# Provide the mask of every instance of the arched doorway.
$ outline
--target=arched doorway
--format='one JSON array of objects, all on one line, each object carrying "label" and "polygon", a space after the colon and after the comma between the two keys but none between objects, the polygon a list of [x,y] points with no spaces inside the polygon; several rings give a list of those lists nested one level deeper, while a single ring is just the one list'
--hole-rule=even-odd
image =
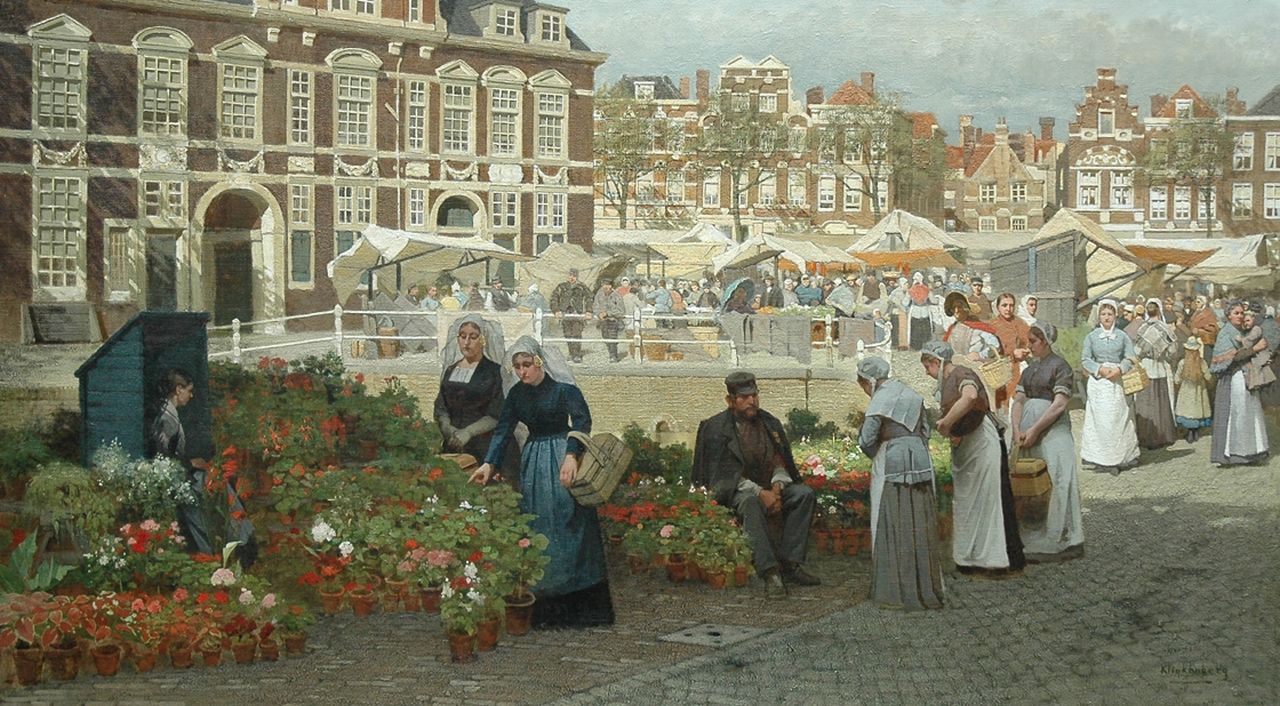
[{"label": "arched doorway", "polygon": [[252,233],[261,229],[261,218],[265,207],[256,203],[242,192],[230,191],[221,194],[212,201],[205,213],[204,250],[206,300],[214,325],[228,325],[235,319],[245,322],[254,320],[254,305],[255,283],[252,252]]}]

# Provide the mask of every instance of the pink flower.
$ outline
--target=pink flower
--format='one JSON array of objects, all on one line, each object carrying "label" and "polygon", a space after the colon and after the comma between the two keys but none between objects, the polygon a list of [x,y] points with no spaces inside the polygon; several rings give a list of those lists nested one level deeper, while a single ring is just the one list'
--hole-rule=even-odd
[{"label": "pink flower", "polygon": [[659,533],[662,538],[670,538],[674,533],[675,529],[674,525],[666,524],[660,529]]},{"label": "pink flower", "polygon": [[251,605],[256,601],[251,591],[243,588],[238,598],[238,602],[243,605],[247,606]]},{"label": "pink flower", "polygon": [[430,551],[420,547],[410,552],[409,557],[413,562],[421,562],[426,560]]},{"label": "pink flower", "polygon": [[403,574],[410,574],[416,567],[415,563],[407,560],[403,560],[397,566],[397,571]]},{"label": "pink flower", "polygon": [[261,601],[261,608],[269,610],[275,606],[277,601],[275,593],[267,593]]},{"label": "pink flower", "polygon": [[453,562],[455,557],[452,552],[444,550],[433,550],[427,553],[427,563],[433,567],[442,568],[448,567]]},{"label": "pink flower", "polygon": [[210,583],[215,586],[228,586],[233,585],[236,581],[236,576],[232,570],[225,568],[219,568],[211,575]]},{"label": "pink flower", "polygon": [[177,533],[180,528],[177,522],[174,521],[169,525],[170,531]]},{"label": "pink flower", "polygon": [[518,546],[521,548],[528,548],[531,544],[531,540],[528,538],[521,538],[518,542]]},{"label": "pink flower", "polygon": [[172,598],[176,602],[182,602],[186,600],[189,596],[188,591],[184,588],[179,588],[174,591]]},{"label": "pink flower", "polygon": [[133,600],[131,606],[131,610],[138,612],[145,610],[146,606],[144,601],[140,597]]},{"label": "pink flower", "polygon": [[812,454],[806,458],[803,464],[812,468],[817,467],[821,462],[821,458],[816,454]]},{"label": "pink flower", "polygon": [[140,524],[140,528],[144,531],[149,532],[155,532],[160,529],[160,525],[153,519],[147,519]]}]

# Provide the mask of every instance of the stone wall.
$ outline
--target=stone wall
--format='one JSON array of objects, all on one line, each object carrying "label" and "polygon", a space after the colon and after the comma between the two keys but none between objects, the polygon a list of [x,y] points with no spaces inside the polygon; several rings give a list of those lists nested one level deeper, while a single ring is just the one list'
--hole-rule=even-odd
[{"label": "stone wall", "polygon": [[39,425],[49,420],[58,409],[65,408],[79,410],[79,393],[76,387],[22,388],[0,387],[0,428],[26,428],[32,425]]}]

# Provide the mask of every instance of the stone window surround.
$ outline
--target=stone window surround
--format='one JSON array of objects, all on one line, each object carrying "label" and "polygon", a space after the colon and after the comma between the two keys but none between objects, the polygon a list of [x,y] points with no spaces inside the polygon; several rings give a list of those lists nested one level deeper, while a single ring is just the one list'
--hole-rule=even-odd
[{"label": "stone window surround", "polygon": [[[213,47],[212,52],[217,63],[217,93],[216,97],[218,132],[218,141],[251,145],[263,145],[263,93],[267,51],[243,34],[231,38]],[[233,136],[226,135],[224,131],[227,127],[224,123],[226,105],[225,88],[227,69],[236,67],[251,69],[256,73],[254,97],[253,137]]]},{"label": "stone window surround", "polygon": [[[132,45],[137,53],[137,108],[138,134],[154,137],[182,137],[187,134],[189,95],[189,56],[194,45],[190,37],[178,29],[162,26],[155,26],[139,31],[133,38]],[[176,133],[148,131],[144,122],[144,95],[146,85],[146,62],[148,58],[178,62],[180,77],[176,86],[179,91],[179,113]],[[160,82],[156,82],[156,86],[173,87]]]},{"label": "stone window surround", "polygon": [[[33,292],[43,293],[56,301],[85,301],[87,294],[87,202],[88,174],[82,170],[41,169],[32,174],[32,231],[31,266]],[[76,284],[72,286],[41,285],[39,281],[40,237],[42,194],[41,183],[43,179],[76,180],[78,184],[79,211],[77,220],[64,222],[66,227],[78,229],[77,250],[75,268]]]},{"label": "stone window surround", "polygon": [[[89,76],[89,64],[88,47],[91,34],[88,28],[66,14],[60,14],[30,26],[27,33],[32,43],[31,128],[36,138],[66,139],[86,136],[87,131],[87,88]],[[78,105],[79,109],[78,122],[79,126],[75,129],[42,127],[39,123],[40,89],[40,52],[44,49],[60,49],[79,52],[82,76],[79,85]]]}]

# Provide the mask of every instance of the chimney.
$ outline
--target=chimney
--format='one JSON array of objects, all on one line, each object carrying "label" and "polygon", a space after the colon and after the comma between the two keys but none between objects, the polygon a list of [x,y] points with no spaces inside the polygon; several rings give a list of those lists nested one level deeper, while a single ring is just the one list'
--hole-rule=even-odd
[{"label": "chimney", "polygon": [[1239,89],[1236,87],[1228,87],[1225,94],[1225,110],[1227,115],[1243,115],[1246,110],[1245,102],[1239,99]]},{"label": "chimney", "polygon": [[974,144],[973,115],[960,115],[959,122],[961,137],[961,143],[964,148],[969,148]]},{"label": "chimney", "polygon": [[1153,117],[1158,115],[1165,107],[1168,101],[1167,95],[1162,94],[1155,94],[1150,97],[1150,112]]},{"label": "chimney", "polygon": [[1040,140],[1053,140],[1054,138],[1053,134],[1056,121],[1054,117],[1042,117],[1039,119],[1040,133]]},{"label": "chimney", "polygon": [[875,74],[872,72],[861,72],[861,87],[868,95],[873,96],[875,95]]},{"label": "chimney", "polygon": [[825,92],[823,86],[816,86],[808,89],[805,93],[806,107],[810,106],[823,104],[825,101]]},{"label": "chimney", "polygon": [[696,73],[696,95],[697,99],[700,104],[705,104],[709,101],[710,85],[710,72],[706,69],[698,69]]},{"label": "chimney", "polygon": [[1097,71],[1097,76],[1099,87],[1106,83],[1113,85],[1115,84],[1116,72],[1116,68],[1099,68]]},{"label": "chimney", "polygon": [[1002,117],[997,119],[997,123],[995,129],[995,136],[994,143],[997,145],[1009,145],[1009,134],[1006,119]]},{"label": "chimney", "polygon": [[680,94],[683,99],[690,99],[691,83],[690,77],[686,76],[682,76],[680,79],[679,88]]}]

